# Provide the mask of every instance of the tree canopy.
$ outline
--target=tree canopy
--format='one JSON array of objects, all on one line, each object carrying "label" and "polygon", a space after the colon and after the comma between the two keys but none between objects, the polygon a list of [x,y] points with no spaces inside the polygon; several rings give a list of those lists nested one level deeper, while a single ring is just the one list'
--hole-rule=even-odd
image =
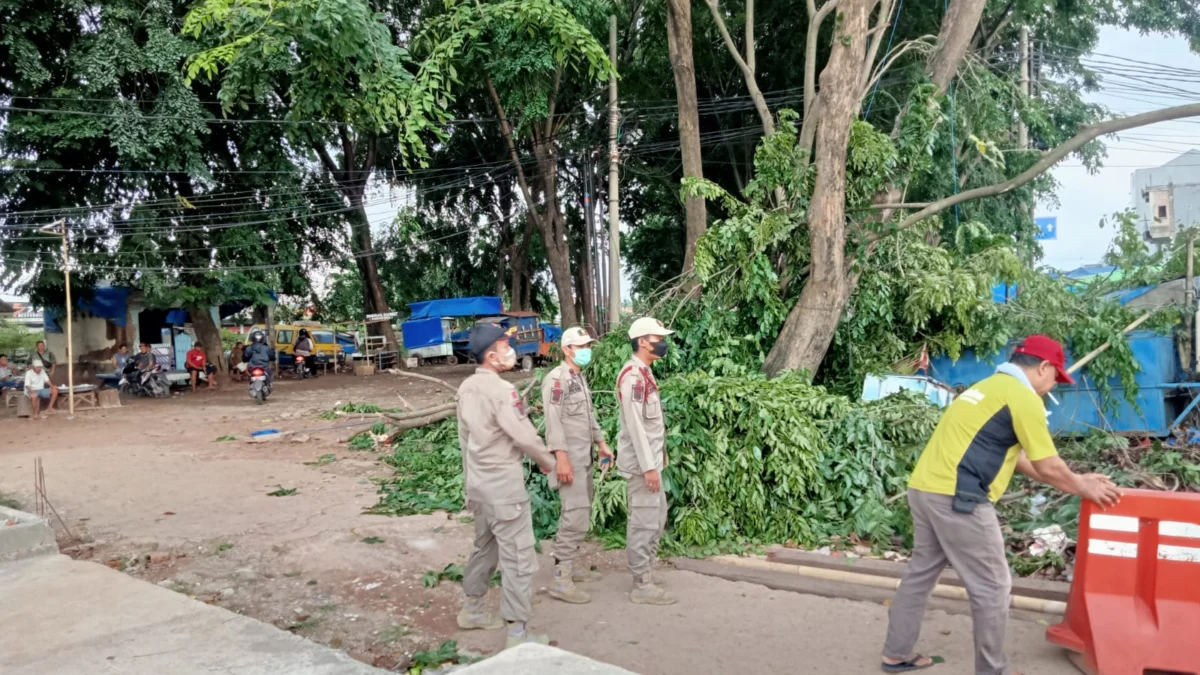
[{"label": "tree canopy", "polygon": [[[1031,213],[1037,200],[1053,200],[1058,186],[1041,165],[1060,148],[1092,168],[1105,161],[1104,134],[1080,137],[1115,115],[1084,100],[1111,73],[1089,57],[1105,25],[1183,37],[1200,45],[1200,13],[1190,5],[1161,0],[899,3],[894,0],[840,0],[835,4],[755,0],[649,3],[642,0],[260,0],[41,2],[0,1],[0,229],[0,282],[51,308],[63,304],[60,239],[42,227],[65,222],[78,287],[121,282],[194,307],[267,290],[310,300],[330,319],[357,319],[435,296],[499,294],[513,307],[559,314],[565,323],[602,324],[606,189],[609,74],[619,73],[623,269],[643,310],[671,307],[676,320],[700,326],[689,367],[724,373],[805,368],[827,384],[851,390],[862,373],[894,366],[922,348],[954,354],[967,347],[993,348],[1034,324],[1019,318],[1030,312],[1086,311],[1058,291],[1043,306],[998,307],[987,298],[1001,280],[1046,289]],[[1030,93],[1021,93],[1020,29],[1034,37]],[[1097,323],[1041,327],[1088,344],[1102,334]],[[609,15],[618,17],[616,59],[606,49]]]}]

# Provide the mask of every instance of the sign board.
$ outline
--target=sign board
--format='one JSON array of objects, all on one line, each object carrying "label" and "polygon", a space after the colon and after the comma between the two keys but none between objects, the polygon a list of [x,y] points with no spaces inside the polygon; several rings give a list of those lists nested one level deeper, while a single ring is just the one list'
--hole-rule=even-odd
[{"label": "sign board", "polygon": [[1057,240],[1057,217],[1041,217],[1033,219],[1038,229],[1038,233],[1034,236],[1036,240]]},{"label": "sign board", "polygon": [[365,317],[369,321],[376,321],[387,320],[395,318],[398,316],[398,312],[389,312],[391,313],[370,314]]}]

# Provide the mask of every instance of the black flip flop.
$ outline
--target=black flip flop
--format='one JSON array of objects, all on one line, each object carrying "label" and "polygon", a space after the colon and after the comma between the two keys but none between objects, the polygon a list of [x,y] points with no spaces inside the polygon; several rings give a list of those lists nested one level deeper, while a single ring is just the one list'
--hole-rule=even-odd
[{"label": "black flip flop", "polygon": [[922,665],[917,664],[920,660],[927,657],[917,653],[914,657],[905,661],[893,664],[881,662],[881,669],[887,673],[900,673],[926,669],[937,664],[931,658],[930,663]]}]

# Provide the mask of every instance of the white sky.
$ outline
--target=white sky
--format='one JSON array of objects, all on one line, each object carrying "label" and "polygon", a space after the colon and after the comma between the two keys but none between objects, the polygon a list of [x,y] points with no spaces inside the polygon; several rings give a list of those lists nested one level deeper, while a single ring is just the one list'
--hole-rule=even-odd
[{"label": "white sky", "polygon": [[[1052,171],[1060,184],[1058,209],[1044,203],[1037,211],[1037,216],[1057,216],[1058,238],[1054,241],[1043,241],[1044,263],[1060,269],[1072,269],[1084,264],[1100,262],[1113,237],[1113,227],[1099,228],[1101,218],[1131,207],[1130,187],[1131,175],[1136,169],[1156,167],[1191,149],[1200,149],[1200,118],[1162,123],[1127,132],[1121,140],[1107,137],[1108,155],[1101,170],[1091,175],[1075,159],[1067,158]],[[1177,68],[1200,70],[1200,57],[1190,52],[1186,40],[1180,37],[1146,36],[1115,28],[1104,28],[1094,54],[1126,58]],[[1190,102],[1174,97],[1158,97],[1151,94],[1103,91],[1087,96],[1089,101],[1107,106],[1115,114],[1133,114]],[[1173,86],[1200,92],[1199,77],[1197,83],[1170,82]],[[1138,65],[1127,64],[1136,71]],[[1128,139],[1131,134],[1140,140]],[[1147,76],[1152,84],[1155,77]]]}]

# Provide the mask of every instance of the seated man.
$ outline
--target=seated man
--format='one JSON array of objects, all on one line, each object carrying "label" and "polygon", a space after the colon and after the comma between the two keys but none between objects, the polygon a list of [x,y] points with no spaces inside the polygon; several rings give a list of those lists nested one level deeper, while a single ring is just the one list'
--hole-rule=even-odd
[{"label": "seated man", "polygon": [[113,372],[118,374],[122,373],[130,357],[127,344],[123,343],[119,345],[118,350],[114,355],[112,360]]},{"label": "seated man", "polygon": [[229,354],[229,373],[231,382],[241,382],[243,373],[239,367],[242,363],[242,357],[244,346],[242,342],[238,341],[234,345]]},{"label": "seated man", "polygon": [[47,411],[54,409],[58,394],[57,388],[52,385],[49,375],[43,371],[43,364],[40,360],[35,359],[26,373],[24,382],[25,388],[25,394],[30,400],[32,411],[32,420],[40,419],[40,400],[49,400]]},{"label": "seated man", "polygon": [[207,363],[206,355],[200,342],[196,342],[186,356],[186,369],[191,378],[191,383],[193,394],[197,391],[198,376],[202,372],[206,374],[206,378],[208,382],[208,387],[211,391],[215,389],[215,375],[217,371],[215,364]]},{"label": "seated man", "polygon": [[156,359],[149,343],[142,343],[139,347],[139,352],[136,359],[138,369],[143,371],[153,369],[156,364]]},{"label": "seated man", "polygon": [[18,388],[19,382],[15,379],[13,371],[10,365],[6,354],[0,354],[0,390],[7,388]]}]

